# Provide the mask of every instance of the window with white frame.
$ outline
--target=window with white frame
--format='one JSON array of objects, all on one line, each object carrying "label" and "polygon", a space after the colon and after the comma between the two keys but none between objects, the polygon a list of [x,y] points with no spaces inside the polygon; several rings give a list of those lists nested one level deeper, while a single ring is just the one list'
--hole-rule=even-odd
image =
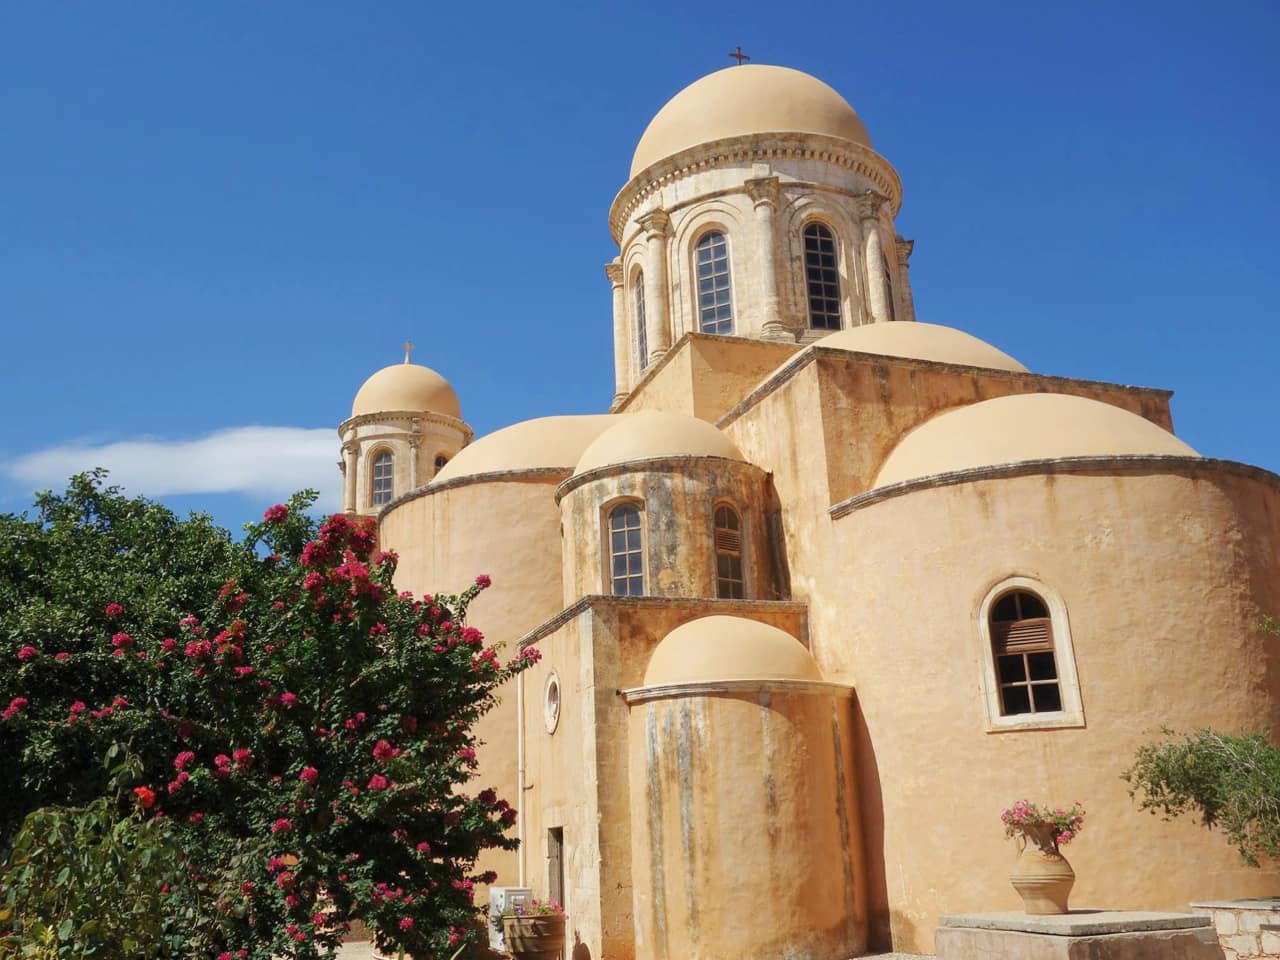
[{"label": "window with white frame", "polygon": [[809,309],[809,324],[812,329],[835,330],[841,329],[841,304],[835,239],[830,229],[822,222],[811,222],[804,228],[805,275]]},{"label": "window with white frame", "polygon": [[741,519],[736,510],[727,504],[721,504],[714,509],[714,541],[716,568],[717,597],[723,599],[742,599],[745,595],[745,581],[743,569]]},{"label": "window with white frame", "polygon": [[722,334],[733,334],[733,318],[728,248],[725,233],[713,231],[701,236],[695,248],[695,262],[698,303],[699,329],[701,333]]},{"label": "window with white frame", "polygon": [[1084,722],[1074,656],[1065,605],[1060,596],[1045,585],[1025,577],[1013,577],[993,587],[982,601],[979,612],[984,658],[984,682],[989,730],[1081,726]]},{"label": "window with white frame", "polygon": [[634,502],[627,502],[610,509],[607,519],[608,537],[607,568],[611,594],[617,596],[644,596],[644,574],[641,514],[641,504]]},{"label": "window with white frame", "polygon": [[648,366],[648,346],[644,278],[643,271],[637,271],[634,276],[633,283],[633,317],[636,334],[639,358],[639,368],[642,372]]},{"label": "window with white frame", "polygon": [[393,499],[394,485],[394,458],[392,453],[388,451],[382,451],[374,456],[371,485],[371,501],[374,506],[387,504]]}]

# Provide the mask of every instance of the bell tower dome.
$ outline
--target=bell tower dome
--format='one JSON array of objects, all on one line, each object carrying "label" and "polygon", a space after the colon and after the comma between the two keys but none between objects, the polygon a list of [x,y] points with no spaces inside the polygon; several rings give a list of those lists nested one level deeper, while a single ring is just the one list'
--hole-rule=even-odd
[{"label": "bell tower dome", "polygon": [[637,143],[628,180],[611,205],[610,228],[621,253],[605,269],[613,289],[617,403],[681,335],[695,333],[806,343],[838,330],[875,322],[915,319],[906,267],[912,244],[897,237],[893,220],[902,202],[901,184],[895,169],[875,151],[861,118],[836,90],[804,72],[780,66],[740,64],[709,74],[679,92],[658,111]]},{"label": "bell tower dome", "polygon": [[435,475],[472,438],[472,430],[462,419],[458,398],[448,381],[434,370],[411,362],[412,343],[406,343],[404,362],[383,368],[368,378],[355,396],[350,417],[338,427],[342,442],[343,512],[373,515],[395,499],[429,482]]}]

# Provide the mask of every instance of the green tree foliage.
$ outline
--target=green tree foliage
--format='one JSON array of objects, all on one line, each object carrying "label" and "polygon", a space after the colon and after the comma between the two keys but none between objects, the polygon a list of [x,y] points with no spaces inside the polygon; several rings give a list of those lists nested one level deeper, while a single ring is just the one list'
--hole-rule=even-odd
[{"label": "green tree foliage", "polygon": [[[515,811],[490,788],[471,794],[475,765],[474,723],[493,703],[496,687],[537,658],[532,650],[505,664],[465,620],[467,605],[489,583],[485,576],[457,597],[396,595],[391,586],[396,557],[377,551],[373,523],[335,516],[319,524],[307,517],[308,496],[271,508],[240,544],[200,516],[181,521],[160,505],[123,497],[97,474],[75,478],[66,494],[41,496],[36,518],[0,516],[0,763],[11,773],[0,813],[0,844],[9,862],[0,881],[0,955],[46,939],[57,957],[104,956],[81,931],[108,936],[93,902],[135,896],[136,889],[121,886],[128,862],[148,864],[131,878],[160,901],[158,930],[139,925],[133,957],[273,958],[327,956],[351,919],[365,920],[384,948],[401,946],[422,957],[449,956],[476,934],[472,886],[493,877],[474,874],[476,858],[485,847],[511,848]],[[68,838],[94,855],[71,863],[53,850]],[[138,758],[122,784],[121,757]],[[157,891],[155,869],[174,872]],[[62,894],[48,894],[49,871]]]},{"label": "green tree foliage", "polygon": [[[1237,737],[1205,729],[1181,737],[1166,729],[1164,742],[1145,745],[1137,752],[1134,764],[1123,775],[1141,808],[1169,819],[1194,811],[1206,826],[1220,828],[1248,864],[1257,866],[1263,858],[1280,857],[1280,748],[1273,745],[1262,731]],[[1280,636],[1280,624],[1268,616],[1262,624],[1263,632]]]}]

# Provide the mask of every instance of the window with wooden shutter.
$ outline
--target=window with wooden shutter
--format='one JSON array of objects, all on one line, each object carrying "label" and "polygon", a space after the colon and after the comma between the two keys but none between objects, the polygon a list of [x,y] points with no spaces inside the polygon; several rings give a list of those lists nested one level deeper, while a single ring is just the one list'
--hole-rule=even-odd
[{"label": "window with wooden shutter", "polygon": [[1052,619],[1042,598],[1028,591],[1012,591],[999,598],[991,609],[990,632],[1000,696],[1001,711],[1004,716],[1062,711],[1062,700],[1055,651]]},{"label": "window with wooden shutter", "polygon": [[743,570],[741,521],[737,511],[727,505],[719,505],[714,512],[714,543],[716,567],[717,596],[722,599],[741,599],[745,597],[745,586]]}]

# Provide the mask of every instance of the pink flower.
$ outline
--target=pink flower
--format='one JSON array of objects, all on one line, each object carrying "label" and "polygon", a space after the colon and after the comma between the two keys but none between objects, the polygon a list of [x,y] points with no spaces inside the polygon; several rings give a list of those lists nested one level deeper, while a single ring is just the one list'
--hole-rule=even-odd
[{"label": "pink flower", "polygon": [[120,632],[113,635],[111,639],[112,646],[118,648],[126,648],[132,645],[133,641],[131,636],[128,633]]},{"label": "pink flower", "polygon": [[465,761],[474,761],[476,758],[476,752],[473,748],[465,747],[460,749],[455,753],[459,758]]},{"label": "pink flower", "polygon": [[3,720],[7,720],[11,719],[22,711],[29,703],[28,699],[23,697],[16,697],[11,700],[9,705],[0,715]]},{"label": "pink flower", "polygon": [[252,755],[250,750],[246,748],[239,748],[232,751],[232,758],[236,766],[241,769],[248,769],[252,761]]},{"label": "pink flower", "polygon": [[431,845],[426,841],[421,841],[416,846],[416,850],[421,853],[426,854],[430,854],[431,850]]},{"label": "pink flower", "polygon": [[375,790],[384,790],[388,789],[389,783],[385,776],[378,774],[374,774],[371,778],[368,784],[368,789]]},{"label": "pink flower", "polygon": [[404,917],[399,922],[399,928],[406,931],[412,929],[414,925],[414,920],[410,917]]},{"label": "pink flower", "polygon": [[490,587],[492,582],[490,576],[482,573],[481,575],[477,576],[475,582],[478,587],[482,589],[486,589]]},{"label": "pink flower", "polygon": [[212,652],[212,645],[207,639],[189,642],[185,648],[185,656],[189,658],[202,658],[210,656]]},{"label": "pink flower", "polygon": [[181,771],[196,758],[195,752],[187,750],[179,752],[175,757],[173,764],[175,770]]},{"label": "pink flower", "polygon": [[233,669],[237,676],[242,677],[246,677],[252,675],[254,672],[254,668],[250,666],[238,666]]},{"label": "pink flower", "polygon": [[161,649],[165,652],[170,652],[176,648],[177,644],[176,640],[171,637],[165,637],[160,644]]},{"label": "pink flower", "polygon": [[297,704],[297,695],[291,692],[284,692],[279,698],[282,706],[286,709],[291,709]]},{"label": "pink flower", "polygon": [[121,604],[113,602],[106,605],[105,610],[105,615],[109,618],[116,618],[120,616],[125,612],[124,608]]},{"label": "pink flower", "polygon": [[76,701],[71,704],[69,709],[71,714],[75,715],[82,714],[87,709],[86,704],[82,701]]},{"label": "pink flower", "polygon": [[299,897],[295,894],[290,893],[285,898],[286,905],[290,907],[296,907],[300,902]]},{"label": "pink flower", "polygon": [[324,575],[316,571],[312,571],[307,574],[303,582],[303,588],[310,592],[316,591],[323,588],[325,581]]},{"label": "pink flower", "polygon": [[292,830],[292,824],[290,820],[286,818],[279,818],[272,824],[271,831],[272,835],[288,832]]},{"label": "pink flower", "polygon": [[54,661],[63,661],[69,658],[70,656],[69,652],[62,651],[64,652],[59,652],[54,655]]},{"label": "pink flower", "polygon": [[299,780],[307,784],[312,785],[318,781],[319,777],[319,772],[315,767],[307,766],[299,773]]},{"label": "pink flower", "polygon": [[401,750],[393,747],[388,741],[380,738],[375,745],[372,752],[374,759],[381,765],[385,765],[388,761],[397,757],[401,754]]},{"label": "pink flower", "polygon": [[271,523],[279,523],[284,521],[288,515],[288,507],[282,504],[278,504],[268,508],[264,513],[263,518],[264,522]]},{"label": "pink flower", "polygon": [[276,885],[281,889],[287,890],[293,887],[295,880],[294,874],[288,871],[283,871],[276,876]]},{"label": "pink flower", "polygon": [[520,653],[518,658],[520,662],[536,663],[540,661],[542,656],[539,650],[535,647],[530,646],[523,649]]},{"label": "pink flower", "polygon": [[17,659],[21,662],[26,662],[39,656],[39,651],[33,646],[29,645],[25,645],[17,652]]}]

